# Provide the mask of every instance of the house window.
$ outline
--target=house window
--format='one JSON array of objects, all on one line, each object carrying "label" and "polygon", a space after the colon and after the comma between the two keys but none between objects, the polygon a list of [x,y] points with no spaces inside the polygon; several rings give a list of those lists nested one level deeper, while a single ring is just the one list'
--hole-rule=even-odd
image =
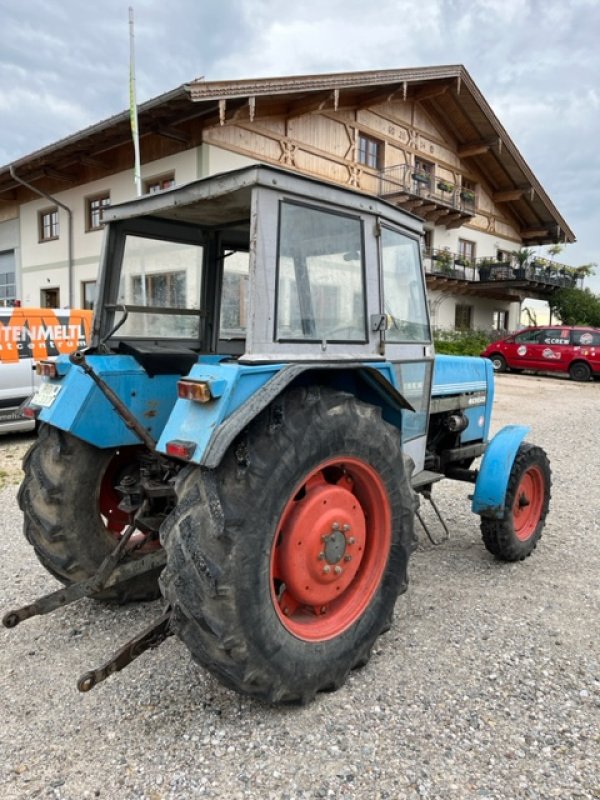
[{"label": "house window", "polygon": [[430,189],[435,172],[435,164],[416,157],[414,164],[414,169],[412,176],[415,186],[417,189],[421,188]]},{"label": "house window", "polygon": [[54,240],[59,237],[59,223],[58,208],[54,207],[49,209],[44,210],[39,213],[39,242]]},{"label": "house window", "polygon": [[500,330],[504,331],[508,330],[508,321],[509,315],[507,310],[497,310],[493,312],[492,327],[495,330]]},{"label": "house window", "polygon": [[82,297],[82,308],[93,310],[94,308],[96,296],[96,280],[91,281],[85,281],[81,283],[82,291],[81,293]]},{"label": "house window", "polygon": [[458,239],[458,250],[460,258],[464,261],[473,264],[475,260],[476,254],[476,243],[472,241],[462,239]]},{"label": "house window", "polygon": [[384,143],[378,140],[363,134],[359,134],[358,143],[358,162],[368,167],[375,169],[381,169],[383,162],[383,153]]},{"label": "house window", "polygon": [[105,209],[110,206],[110,195],[107,193],[86,200],[86,232],[102,229],[102,216]]},{"label": "house window", "polygon": [[424,257],[430,257],[432,252],[433,244],[433,231],[430,229],[426,229],[424,232],[422,241],[423,247],[423,253]]},{"label": "house window", "polygon": [[496,253],[496,257],[498,262],[510,263],[512,258],[512,254],[510,252],[497,249]]},{"label": "house window", "polygon": [[14,250],[0,252],[0,307],[13,306],[16,300],[15,261]]},{"label": "house window", "polygon": [[169,189],[175,186],[175,177],[173,172],[169,174],[149,179],[144,182],[144,194],[152,194]]},{"label": "house window", "polygon": [[455,329],[460,330],[472,330],[473,306],[457,304],[455,307]]}]

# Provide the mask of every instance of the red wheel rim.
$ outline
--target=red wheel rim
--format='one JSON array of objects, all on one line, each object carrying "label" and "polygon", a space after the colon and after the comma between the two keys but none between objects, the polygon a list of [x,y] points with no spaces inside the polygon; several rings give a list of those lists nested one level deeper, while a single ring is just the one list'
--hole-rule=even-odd
[{"label": "red wheel rim", "polygon": [[386,489],[376,470],[365,462],[356,458],[339,458],[326,461],[310,472],[297,488],[283,510],[273,543],[270,566],[271,594],[276,611],[284,627],[297,638],[307,641],[324,641],[338,636],[360,618],[379,587],[386,567],[391,543],[391,511]]},{"label": "red wheel rim", "polygon": [[512,510],[514,531],[517,538],[521,541],[527,541],[535,532],[541,516],[545,493],[545,483],[543,474],[539,466],[532,466],[524,472],[518,486]]}]

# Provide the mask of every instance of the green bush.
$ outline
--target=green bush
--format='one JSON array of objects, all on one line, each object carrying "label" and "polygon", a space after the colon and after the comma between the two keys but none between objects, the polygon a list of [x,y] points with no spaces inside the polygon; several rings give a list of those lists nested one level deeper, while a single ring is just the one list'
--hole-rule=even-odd
[{"label": "green bush", "polygon": [[493,334],[497,332],[466,330],[440,330],[434,332],[434,343],[436,353],[441,354],[461,355],[470,356],[479,356],[494,337]]}]

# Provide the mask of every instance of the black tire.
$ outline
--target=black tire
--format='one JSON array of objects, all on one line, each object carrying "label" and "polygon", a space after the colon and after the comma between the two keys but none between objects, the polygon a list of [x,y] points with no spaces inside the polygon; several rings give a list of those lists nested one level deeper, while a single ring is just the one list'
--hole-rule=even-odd
[{"label": "black tire", "polygon": [[481,517],[481,531],[484,543],[488,551],[501,560],[512,562],[522,560],[533,552],[541,536],[549,506],[551,485],[551,472],[547,455],[543,449],[524,442],[519,448],[512,467],[506,492],[504,517],[501,519]]},{"label": "black tire", "polygon": [[502,355],[498,353],[494,353],[489,357],[492,363],[493,368],[495,373],[501,373],[506,372],[507,368],[507,364],[505,359]]},{"label": "black tire", "polygon": [[[87,579],[95,573],[104,559],[116,547],[118,534],[112,533],[106,527],[99,510],[100,487],[110,465],[115,459],[115,450],[101,450],[49,425],[42,425],[36,440],[23,459],[24,478],[18,493],[19,505],[24,514],[24,533],[40,562],[53,576],[66,585]],[[97,599],[122,603],[130,601],[154,599],[160,595],[158,584],[158,571],[153,571],[113,587],[98,595]],[[124,562],[136,556],[125,556]]]},{"label": "black tire", "polygon": [[569,368],[569,375],[571,380],[579,382],[589,382],[592,374],[590,366],[586,362],[578,361],[571,364]]},{"label": "black tire", "polygon": [[[353,396],[318,388],[290,391],[260,415],[230,449],[216,471],[188,466],[177,478],[178,506],[161,528],[161,540],[167,552],[167,565],[159,581],[164,595],[173,608],[172,627],[198,661],[230,688],[272,702],[310,702],[318,691],[340,688],[350,670],[367,663],[375,638],[390,626],[395,600],[407,587],[407,565],[413,539],[415,499],[404,468],[398,431],[382,421],[380,410],[356,400]],[[289,587],[275,579],[274,561],[293,536],[279,525],[291,508],[303,508],[313,488],[303,480],[326,463],[337,458],[366,465],[364,469],[374,471],[389,500],[389,549],[381,557],[382,573],[365,608],[343,629],[328,638],[312,641],[290,632],[296,613],[288,621],[282,615],[281,597]],[[324,491],[336,492],[341,481],[351,482],[342,472],[337,482],[326,483]],[[382,554],[365,543],[364,557],[353,580],[357,580],[368,554]],[[306,533],[307,541],[316,541],[317,524]],[[330,607],[345,600],[338,594]],[[339,554],[338,564],[345,564],[346,557]],[[341,538],[346,549],[352,540]]]}]

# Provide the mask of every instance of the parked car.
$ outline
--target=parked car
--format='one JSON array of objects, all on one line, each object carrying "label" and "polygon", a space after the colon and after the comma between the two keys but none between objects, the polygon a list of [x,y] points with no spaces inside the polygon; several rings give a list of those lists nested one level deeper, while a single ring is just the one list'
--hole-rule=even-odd
[{"label": "parked car", "polygon": [[600,376],[600,330],[590,327],[556,326],[530,327],[510,336],[491,343],[480,355],[491,360],[495,371],[502,372],[508,368],[516,373],[525,370],[568,373],[573,381],[589,381],[591,376]]},{"label": "parked car", "polygon": [[33,430],[35,422],[20,415],[19,406],[31,396],[40,379],[35,372],[35,361],[74,351],[90,342],[92,311],[71,309],[61,310],[42,308],[20,308],[0,308],[0,433]]}]

